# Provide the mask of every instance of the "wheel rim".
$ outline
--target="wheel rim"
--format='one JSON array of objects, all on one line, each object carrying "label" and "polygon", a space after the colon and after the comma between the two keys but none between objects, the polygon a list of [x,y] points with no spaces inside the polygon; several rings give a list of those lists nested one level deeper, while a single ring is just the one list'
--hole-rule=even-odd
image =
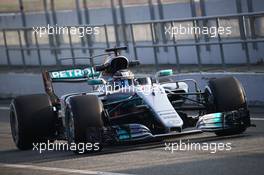
[{"label": "wheel rim", "polygon": [[67,133],[68,137],[68,143],[73,143],[75,139],[74,140],[75,136],[75,132],[74,121],[73,117],[69,111],[66,113],[68,113],[67,117],[68,115],[68,127],[67,131],[68,135]]},{"label": "wheel rim", "polygon": [[205,91],[205,93],[206,97],[205,95],[207,106],[208,109],[207,109],[211,114],[211,112],[215,112],[216,108],[215,110],[216,107],[215,106],[214,99],[211,89],[206,88]]},{"label": "wheel rim", "polygon": [[10,112],[10,119],[11,129],[12,137],[15,143],[17,144],[18,142],[19,133],[18,124],[16,112],[15,113],[14,107],[11,107]]}]

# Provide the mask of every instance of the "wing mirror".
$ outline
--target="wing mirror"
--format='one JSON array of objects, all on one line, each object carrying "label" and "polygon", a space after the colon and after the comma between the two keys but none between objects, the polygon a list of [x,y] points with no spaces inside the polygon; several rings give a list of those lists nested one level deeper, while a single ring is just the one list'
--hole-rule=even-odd
[{"label": "wing mirror", "polygon": [[173,73],[172,69],[168,69],[164,70],[161,70],[156,73],[156,77],[170,76],[174,74]]},{"label": "wing mirror", "polygon": [[167,70],[162,70],[158,71],[155,75],[156,83],[159,83],[160,79],[159,81],[159,78],[167,76],[169,76],[173,75],[173,70],[171,69],[165,69]]}]

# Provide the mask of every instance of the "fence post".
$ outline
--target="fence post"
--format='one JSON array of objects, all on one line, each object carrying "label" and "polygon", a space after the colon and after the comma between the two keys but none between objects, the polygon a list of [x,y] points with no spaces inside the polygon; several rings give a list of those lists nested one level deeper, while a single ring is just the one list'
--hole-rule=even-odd
[{"label": "fence post", "polygon": [[23,66],[24,71],[26,69],[26,65],[24,51],[22,44],[22,39],[21,35],[20,30],[17,30],[18,35],[19,39],[19,45],[21,53],[22,60]]},{"label": "fence post", "polygon": [[[80,1],[81,0],[75,0],[76,8],[77,17],[78,23],[80,26],[82,23],[82,17],[80,7],[80,3],[79,5]],[[83,48],[85,46],[85,42],[83,37],[79,38],[81,39],[81,44]],[[84,49],[81,50],[83,51],[81,52],[86,53],[86,50]]]},{"label": "fence post", "polygon": [[106,46],[108,49],[110,46],[109,39],[108,35],[107,28],[106,24],[104,24],[104,30],[105,34]]},{"label": "fence post", "polygon": [[[163,6],[161,0],[157,0],[158,6],[159,16],[161,20],[164,19],[164,15]],[[165,26],[164,23],[160,23],[160,28],[163,44],[165,44],[167,43],[165,32],[164,27]],[[164,51],[167,52],[168,52],[168,47],[164,47]]]},{"label": "fence post", "polygon": [[4,43],[6,54],[8,66],[9,68],[11,65],[10,57],[8,48],[6,34],[6,32],[3,28],[3,33]]},{"label": "fence post", "polygon": [[[26,17],[24,9],[23,0],[19,0],[19,7],[21,16],[22,26],[25,27],[27,26],[26,19]],[[29,46],[29,40],[27,30],[24,30],[24,36],[25,42],[27,49]],[[30,54],[30,50],[27,50],[27,54]]]},{"label": "fence post", "polygon": [[157,72],[159,68],[159,66],[157,52],[157,47],[155,46],[156,44],[156,42],[154,38],[155,32],[155,27],[153,23],[150,23],[151,36],[153,47],[154,54],[155,68]]},{"label": "fence post", "polygon": [[[90,24],[90,18],[89,11],[87,3],[87,0],[83,0],[84,11],[85,17],[85,22],[86,26],[88,24]],[[89,56],[92,57],[93,55],[93,49],[90,48],[93,46],[92,39],[90,35],[86,35],[87,43],[88,44]],[[90,60],[93,65],[93,59]]]},{"label": "fence post", "polygon": [[40,67],[42,70],[42,63],[40,50],[38,41],[37,34],[38,33],[34,32],[34,36],[37,49],[38,58]]},{"label": "fence post", "polygon": [[[239,24],[240,36],[241,39],[244,40],[246,39],[246,37],[243,22],[244,24],[243,17],[239,16],[238,19]],[[242,9],[241,0],[236,0],[236,3],[237,13],[242,13]],[[244,51],[246,43],[242,43],[242,48]]]},{"label": "fence post", "polygon": [[[57,34],[53,35],[53,40],[55,36],[56,45],[55,43],[54,46],[54,51],[56,63],[56,65],[60,65],[60,62],[58,58],[58,53],[60,53],[59,47],[60,43],[59,37]],[[54,26],[57,25],[57,20],[55,8],[54,0],[50,0],[51,4],[51,8],[53,23]]]},{"label": "fence post", "polygon": [[68,34],[70,48],[72,59],[73,57],[73,64],[75,67],[76,64],[75,55],[73,46],[72,41],[72,40],[70,32]]},{"label": "fence post", "polygon": [[[123,0],[119,0],[119,7],[121,20],[122,28],[123,36],[123,40],[125,45],[128,46],[128,43],[126,29],[126,21],[124,8],[123,4]],[[129,46],[128,49],[127,48],[126,52],[129,52]]]},{"label": "fence post", "polygon": [[116,9],[114,4],[114,0],[110,0],[111,4],[112,15],[114,28],[116,42],[116,46],[120,46],[119,36],[118,33],[119,35],[118,28],[118,24],[117,20]]},{"label": "fence post", "polygon": [[[251,33],[251,37],[252,39],[256,39],[257,37],[256,38],[255,25],[255,18],[256,17],[253,16],[249,17],[250,29]],[[252,12],[254,11],[253,7],[252,0],[247,0],[248,12]],[[258,43],[254,43],[256,42],[252,43],[254,49],[257,50],[258,50]]]},{"label": "fence post", "polygon": [[[150,17],[151,20],[155,20],[156,19],[155,14],[155,12],[153,2],[152,0],[148,0],[149,9]],[[158,53],[159,52],[159,48],[158,47],[155,49]],[[155,37],[155,41],[158,42],[158,37]],[[155,31],[155,36],[158,36],[158,32],[157,34],[155,29],[154,31]],[[156,26],[156,25],[155,23],[153,27],[155,28]]]},{"label": "fence post", "polygon": [[138,59],[138,57],[136,45],[134,35],[133,29],[133,25],[131,23],[130,25],[131,37],[133,49],[134,51],[134,56],[137,61]]},{"label": "fence post", "polygon": [[[48,10],[47,0],[43,0],[43,3],[45,15],[46,22],[47,26],[49,24],[51,24],[50,16]],[[54,47],[55,44],[54,43],[53,37],[49,35],[48,34],[49,41],[49,45],[50,47]],[[55,51],[51,50],[51,54],[52,53]]]},{"label": "fence post", "polygon": [[[198,44],[199,42],[199,38],[196,33],[194,33],[194,37],[196,45],[195,45],[197,56],[198,66],[200,72],[202,68],[201,61],[200,52],[200,48]],[[196,15],[195,5],[194,2],[195,4],[194,0],[190,0],[191,11],[192,17],[195,17]],[[197,25],[197,20],[192,20],[193,26],[196,27]]]},{"label": "fence post", "polygon": [[[200,0],[200,4],[201,16],[206,16],[206,13],[205,4],[204,0]],[[203,27],[208,27],[208,20],[203,20]],[[207,34],[203,37],[205,37],[205,41],[208,42],[209,42],[210,38],[208,34]],[[207,45],[205,46],[207,51],[210,51],[211,50],[210,45]]]},{"label": "fence post", "polygon": [[[53,24],[55,26],[58,24],[57,19],[57,17],[55,7],[55,2],[54,4],[55,0],[50,0],[51,4],[51,10],[52,14]],[[59,35],[55,34],[56,42],[57,46],[61,45],[60,44],[60,40]]]},{"label": "fence post", "polygon": [[[244,23],[245,19],[244,16],[239,16],[239,24],[240,34],[241,40],[246,41],[247,37],[246,39],[245,27],[244,29]],[[245,52],[246,58],[246,64],[249,70],[250,68],[250,57],[248,48],[248,44],[249,43],[245,42],[243,43],[242,44],[242,48]],[[242,13],[242,5],[240,0],[236,0],[237,13]]]},{"label": "fence post", "polygon": [[[223,45],[221,42],[222,40],[220,35],[219,32],[217,36],[218,36],[219,47],[220,51],[220,55],[221,59],[222,67],[224,70],[225,71],[226,70],[226,66],[224,54]],[[219,28],[219,19],[218,18],[214,19],[216,20],[216,27]]]},{"label": "fence post", "polygon": [[[175,55],[176,59],[177,70],[180,74],[181,71],[180,62],[180,60],[178,52],[178,47],[175,45],[174,48]],[[173,43],[174,44],[177,44],[176,38],[174,34],[173,35],[173,39],[172,37]],[[175,26],[174,25],[172,21],[171,23],[171,27]]]}]

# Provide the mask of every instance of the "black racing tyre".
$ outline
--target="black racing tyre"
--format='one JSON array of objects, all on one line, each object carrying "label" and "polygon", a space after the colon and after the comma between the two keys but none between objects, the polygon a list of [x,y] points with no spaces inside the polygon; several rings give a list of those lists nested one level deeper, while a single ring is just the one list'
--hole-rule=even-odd
[{"label": "black racing tyre", "polygon": [[216,112],[221,112],[228,111],[237,110],[241,108],[245,108],[246,106],[246,101],[245,97],[244,90],[241,84],[236,78],[232,77],[222,77],[224,78],[211,79],[208,84],[213,96],[213,101]]},{"label": "black racing tyre", "polygon": [[[222,77],[224,78],[211,79],[208,84],[212,94],[213,98],[214,113],[215,112],[220,112],[231,111],[240,109],[244,108],[243,109],[247,110],[247,106],[244,89],[243,88],[241,84],[236,78],[232,77]],[[246,129],[246,127],[240,127],[242,128],[237,128],[219,131],[216,131],[215,134],[219,136],[231,135],[243,133]]]},{"label": "black racing tyre", "polygon": [[10,119],[11,131],[13,139],[17,147],[22,150],[32,149],[34,142],[46,142],[48,138],[52,138],[54,135],[56,129],[55,125],[56,121],[56,116],[52,108],[52,106],[48,96],[45,94],[35,94],[29,95],[19,96],[12,100],[10,107]]},{"label": "black racing tyre", "polygon": [[[102,127],[104,126],[102,117],[103,113],[103,105],[96,95],[85,95],[81,96],[77,96],[71,97],[69,101],[70,107],[67,107],[66,112],[66,130],[68,142],[70,144],[75,143],[76,145],[81,144],[85,144],[89,143],[93,144],[97,144],[96,148],[91,148],[93,149],[84,151],[87,152],[99,151],[103,148],[101,147],[102,139]],[[76,153],[80,153],[77,149]]]}]

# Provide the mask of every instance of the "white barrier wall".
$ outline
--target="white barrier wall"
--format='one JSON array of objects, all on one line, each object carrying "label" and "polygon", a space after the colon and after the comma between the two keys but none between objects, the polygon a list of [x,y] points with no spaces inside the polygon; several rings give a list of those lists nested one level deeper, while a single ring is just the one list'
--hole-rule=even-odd
[{"label": "white barrier wall", "polygon": [[[244,87],[247,95],[248,100],[250,105],[264,105],[264,73],[190,73],[186,74],[178,74],[173,77],[177,80],[191,78],[195,79],[198,83],[202,90],[205,86],[209,78],[214,78],[226,76],[233,76],[240,80]],[[44,93],[42,78],[40,74],[26,74],[8,73],[6,74],[0,74],[0,98],[6,98],[13,97],[19,95],[38,93]],[[90,91],[92,88],[85,84],[87,83],[77,84],[72,83],[68,84],[64,83],[60,83],[55,85],[55,89],[57,94],[61,95],[66,93],[73,92]]]}]

